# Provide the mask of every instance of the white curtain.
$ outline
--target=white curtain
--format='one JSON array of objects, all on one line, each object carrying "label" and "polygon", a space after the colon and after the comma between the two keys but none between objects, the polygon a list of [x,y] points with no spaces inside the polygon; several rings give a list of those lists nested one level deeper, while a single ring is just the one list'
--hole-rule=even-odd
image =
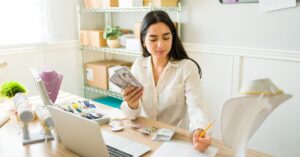
[{"label": "white curtain", "polygon": [[46,15],[47,15],[46,9],[45,0],[0,0],[0,47],[5,46],[11,46],[38,43],[42,42],[46,40],[47,32],[47,19]]}]

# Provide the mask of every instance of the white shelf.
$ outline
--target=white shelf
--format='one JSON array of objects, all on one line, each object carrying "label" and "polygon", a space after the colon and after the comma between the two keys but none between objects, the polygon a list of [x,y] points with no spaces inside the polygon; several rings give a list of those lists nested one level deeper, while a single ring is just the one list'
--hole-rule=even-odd
[{"label": "white shelf", "polygon": [[[145,7],[137,7],[123,8],[119,7],[101,8],[83,8],[78,6],[77,10],[78,16],[78,29],[81,30],[80,14],[89,13],[106,13],[105,16],[105,25],[109,25],[112,21],[112,17],[113,13],[126,12],[148,12],[154,10],[162,10],[168,12],[177,12],[176,17],[177,15],[178,29],[178,33],[180,36],[180,18],[181,6],[179,2],[177,7],[155,7],[150,4],[149,6]],[[101,47],[85,46],[81,46],[80,48],[82,53],[85,51],[91,51],[96,52],[105,53],[105,57],[104,57],[106,60],[106,54],[113,54],[130,56],[137,57],[141,57],[142,55],[142,51],[138,51],[130,50],[123,48],[115,48]],[[95,92],[93,93],[98,93],[101,95],[110,96],[119,99],[123,100],[122,96],[118,93],[113,92],[106,90],[101,89],[88,86],[83,82],[83,91],[85,98],[86,96],[86,91]],[[85,63],[83,54],[82,57],[82,63]],[[85,79],[84,76],[85,72],[83,69],[83,80]]]},{"label": "white shelf", "polygon": [[97,88],[85,85],[84,88],[84,90],[90,91],[95,93],[99,93],[101,95],[108,96],[122,100],[123,100],[123,98],[120,93],[118,93],[110,91]]},{"label": "white shelf", "polygon": [[115,7],[111,7],[109,8],[81,8],[79,12],[82,13],[90,13],[107,12],[135,12],[139,11],[144,12],[153,10],[157,10],[172,11],[180,11],[180,7],[135,7],[125,8]]},{"label": "white shelf", "polygon": [[142,56],[142,52],[140,51],[129,50],[124,48],[114,48],[102,47],[104,48],[99,47],[85,46],[81,46],[81,50],[87,51],[91,51],[102,52],[114,54],[126,55],[131,56],[140,57]]}]

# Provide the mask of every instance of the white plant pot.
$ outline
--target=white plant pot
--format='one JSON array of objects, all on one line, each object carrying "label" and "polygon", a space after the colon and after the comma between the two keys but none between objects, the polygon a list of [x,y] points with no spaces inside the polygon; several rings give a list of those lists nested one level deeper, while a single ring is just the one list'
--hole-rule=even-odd
[{"label": "white plant pot", "polygon": [[107,45],[111,48],[119,48],[120,47],[120,43],[119,39],[115,39],[113,40],[107,39]]}]

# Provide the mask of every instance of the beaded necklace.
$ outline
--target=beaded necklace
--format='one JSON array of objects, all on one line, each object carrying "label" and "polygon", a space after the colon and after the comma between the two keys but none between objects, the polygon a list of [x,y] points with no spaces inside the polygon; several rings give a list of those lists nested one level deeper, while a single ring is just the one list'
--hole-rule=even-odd
[{"label": "beaded necklace", "polygon": [[44,81],[45,84],[49,95],[50,94],[51,94],[55,91],[53,91],[55,88],[59,80],[60,80],[60,76],[58,75],[54,80],[50,82],[46,82]]}]

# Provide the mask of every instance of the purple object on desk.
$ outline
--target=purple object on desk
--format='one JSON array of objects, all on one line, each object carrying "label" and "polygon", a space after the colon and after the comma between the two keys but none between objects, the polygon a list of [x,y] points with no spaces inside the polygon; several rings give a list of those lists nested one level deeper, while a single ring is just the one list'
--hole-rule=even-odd
[{"label": "purple object on desk", "polygon": [[63,75],[60,74],[55,71],[54,69],[50,68],[44,68],[42,72],[41,71],[40,76],[44,83],[50,99],[51,99],[52,103],[55,103],[63,78]]}]

